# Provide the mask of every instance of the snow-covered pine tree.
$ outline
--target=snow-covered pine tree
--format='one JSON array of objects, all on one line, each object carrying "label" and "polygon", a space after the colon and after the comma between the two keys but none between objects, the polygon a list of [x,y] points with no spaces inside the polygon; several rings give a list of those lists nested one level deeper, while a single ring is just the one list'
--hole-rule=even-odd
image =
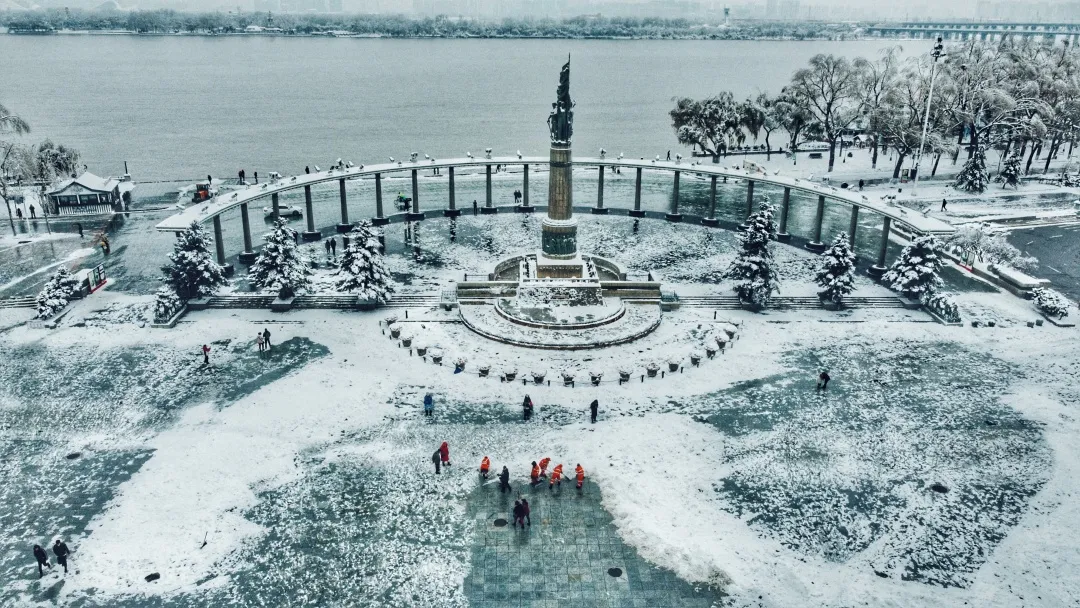
[{"label": "snow-covered pine tree", "polygon": [[841,305],[845,296],[851,293],[854,289],[855,256],[849,244],[849,236],[845,233],[841,233],[836,237],[831,245],[820,257],[819,268],[814,279],[822,289],[818,292],[819,298],[823,301]]},{"label": "snow-covered pine tree", "polygon": [[779,275],[773,267],[773,260],[770,242],[775,237],[776,229],[773,219],[773,208],[767,201],[761,203],[759,210],[747,219],[748,228],[740,236],[741,249],[725,273],[725,277],[735,280],[734,290],[745,304],[754,309],[759,310],[767,306],[773,293],[779,290]]},{"label": "snow-covered pine tree", "polygon": [[173,290],[167,287],[162,287],[157,290],[155,299],[154,318],[155,322],[164,322],[170,320],[180,309],[184,305]]},{"label": "snow-covered pine tree", "polygon": [[1003,189],[1008,186],[1018,188],[1022,174],[1021,158],[1019,154],[1014,151],[1006,160],[997,180],[1003,184]]},{"label": "snow-covered pine tree", "polygon": [[278,218],[274,224],[272,231],[264,236],[265,244],[255,262],[249,270],[249,278],[257,289],[274,291],[282,298],[292,297],[300,290],[309,286],[311,272],[308,261],[296,245],[293,232],[287,225],[286,220]]},{"label": "snow-covered pine tree", "polygon": [[64,266],[60,266],[52,277],[44,285],[36,300],[38,317],[44,319],[52,317],[64,308],[78,289],[78,281]]},{"label": "snow-covered pine tree", "polygon": [[212,240],[200,224],[193,222],[190,227],[179,233],[172,252],[169,256],[170,263],[161,269],[165,274],[165,281],[182,300],[211,296],[216,288],[228,284],[223,269],[215,260],[210,251]]},{"label": "snow-covered pine tree", "polygon": [[986,169],[986,160],[985,151],[981,146],[977,146],[970,158],[965,163],[963,168],[956,178],[955,187],[968,192],[981,193],[985,191],[990,181],[990,177]]},{"label": "snow-covered pine tree", "polygon": [[359,297],[381,303],[387,302],[394,288],[381,251],[381,245],[369,222],[360,221],[349,234],[349,244],[342,253],[341,264],[335,286],[339,292],[356,293]]},{"label": "snow-covered pine tree", "polygon": [[942,267],[939,244],[933,236],[919,236],[903,249],[900,256],[881,279],[892,289],[911,299],[923,301],[935,292],[942,282],[938,275]]}]

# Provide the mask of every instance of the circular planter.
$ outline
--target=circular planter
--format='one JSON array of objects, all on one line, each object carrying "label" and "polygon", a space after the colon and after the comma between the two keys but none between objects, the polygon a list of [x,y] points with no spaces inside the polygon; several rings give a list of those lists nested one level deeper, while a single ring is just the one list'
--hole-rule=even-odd
[{"label": "circular planter", "polygon": [[432,362],[436,364],[441,365],[443,357],[443,355],[441,354],[434,354],[434,352],[431,356],[432,358]]},{"label": "circular planter", "polygon": [[627,371],[620,371],[619,373],[620,379],[621,381],[626,382],[630,380],[631,372]]},{"label": "circular planter", "polygon": [[656,377],[660,368],[652,367],[651,367],[646,369],[647,375],[649,377]]},{"label": "circular planter", "polygon": [[590,376],[591,382],[593,386],[599,386],[602,380],[602,374],[591,374]]},{"label": "circular planter", "polygon": [[427,347],[417,345],[416,349],[418,356],[425,356],[427,352]]},{"label": "circular planter", "polygon": [[401,328],[399,327],[393,327],[393,325],[390,329],[391,338],[396,339],[400,337],[401,332]]},{"label": "circular planter", "polygon": [[517,373],[516,371],[507,371],[504,375],[504,379],[508,382],[512,382],[516,379]]},{"label": "circular planter", "polygon": [[486,377],[488,376],[490,371],[490,367],[486,366],[481,366],[483,367],[478,367],[478,372],[480,377]]},{"label": "circular planter", "polygon": [[691,355],[690,357],[690,361],[692,365],[696,367],[700,364],[701,359],[701,355]]},{"label": "circular planter", "polygon": [[717,340],[717,346],[720,351],[722,351],[726,348],[727,344],[727,341],[723,340]]},{"label": "circular planter", "polygon": [[680,363],[676,362],[668,362],[668,371],[673,373],[678,371]]},{"label": "circular planter", "polygon": [[717,351],[718,350],[714,347],[706,347],[705,352],[707,358],[712,359],[716,355]]},{"label": "circular planter", "polygon": [[563,385],[566,386],[570,386],[574,384],[574,377],[571,375],[562,375]]},{"label": "circular planter", "polygon": [[401,340],[402,346],[407,348],[411,346],[413,338],[411,337],[402,337]]},{"label": "circular planter", "polygon": [[545,374],[532,374],[532,376],[534,383],[538,385],[543,383],[545,378]]}]

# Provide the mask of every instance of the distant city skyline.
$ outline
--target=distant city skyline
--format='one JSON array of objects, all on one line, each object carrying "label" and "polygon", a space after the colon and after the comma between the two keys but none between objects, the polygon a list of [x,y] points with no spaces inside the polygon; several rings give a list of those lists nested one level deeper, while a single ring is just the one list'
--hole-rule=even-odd
[{"label": "distant city skyline", "polygon": [[360,13],[377,14],[401,14],[425,17],[440,15],[475,19],[534,18],[567,18],[585,15],[601,15],[607,17],[655,17],[682,18],[712,23],[723,22],[725,8],[729,9],[730,19],[797,21],[801,20],[850,21],[951,19],[994,21],[1039,21],[1080,22],[1080,0],[957,0],[948,3],[926,0],[911,2],[896,2],[845,0],[117,0],[0,0],[0,9],[71,7],[89,9],[116,4],[122,9],[148,10],[166,8],[185,11]]}]

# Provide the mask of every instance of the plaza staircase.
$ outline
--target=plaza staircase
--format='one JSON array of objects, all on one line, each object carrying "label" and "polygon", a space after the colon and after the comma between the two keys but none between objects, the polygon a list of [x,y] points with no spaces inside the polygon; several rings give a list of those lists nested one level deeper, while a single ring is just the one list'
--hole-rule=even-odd
[{"label": "plaza staircase", "polygon": [[271,295],[244,294],[242,295],[232,295],[214,296],[210,298],[207,304],[207,309],[246,309],[269,308],[271,303],[275,298]]},{"label": "plaza staircase", "polygon": [[389,301],[383,307],[392,308],[432,308],[440,305],[440,294],[436,293],[410,293],[408,294],[394,294]]},{"label": "plaza staircase", "polygon": [[[736,310],[741,308],[738,298],[733,296],[680,296],[679,301],[682,307],[728,309]],[[894,296],[877,296],[873,297],[849,297],[845,299],[845,308],[903,309],[904,305],[900,299]],[[777,296],[772,299],[769,308],[777,310],[822,310],[823,307],[817,296],[809,296],[791,297]]]},{"label": "plaza staircase", "polygon": [[4,298],[0,298],[0,309],[7,308],[36,308],[36,296],[19,296],[21,297]]}]

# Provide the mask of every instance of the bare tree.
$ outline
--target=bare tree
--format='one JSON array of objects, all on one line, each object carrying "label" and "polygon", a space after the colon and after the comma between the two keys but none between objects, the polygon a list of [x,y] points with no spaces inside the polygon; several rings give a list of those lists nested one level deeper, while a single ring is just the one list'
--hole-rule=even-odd
[{"label": "bare tree", "polygon": [[695,145],[711,155],[714,163],[718,163],[720,155],[725,154],[732,145],[737,145],[742,134],[739,107],[730,92],[725,92],[700,101],[687,98],[675,99],[676,105],[669,113],[679,143],[686,145]]},{"label": "bare tree", "polygon": [[845,58],[832,55],[818,54],[810,59],[810,66],[795,72],[788,90],[797,102],[811,115],[829,144],[829,155],[828,172],[833,171],[836,153],[836,146],[844,130],[858,119],[861,107],[857,93],[860,70]]},{"label": "bare tree", "polygon": [[14,181],[20,179],[27,173],[27,157],[23,148],[16,143],[7,139],[11,136],[20,136],[30,133],[30,126],[25,120],[12,112],[0,103],[0,198],[3,198],[7,211],[12,235],[17,236],[11,209],[11,187]]}]

